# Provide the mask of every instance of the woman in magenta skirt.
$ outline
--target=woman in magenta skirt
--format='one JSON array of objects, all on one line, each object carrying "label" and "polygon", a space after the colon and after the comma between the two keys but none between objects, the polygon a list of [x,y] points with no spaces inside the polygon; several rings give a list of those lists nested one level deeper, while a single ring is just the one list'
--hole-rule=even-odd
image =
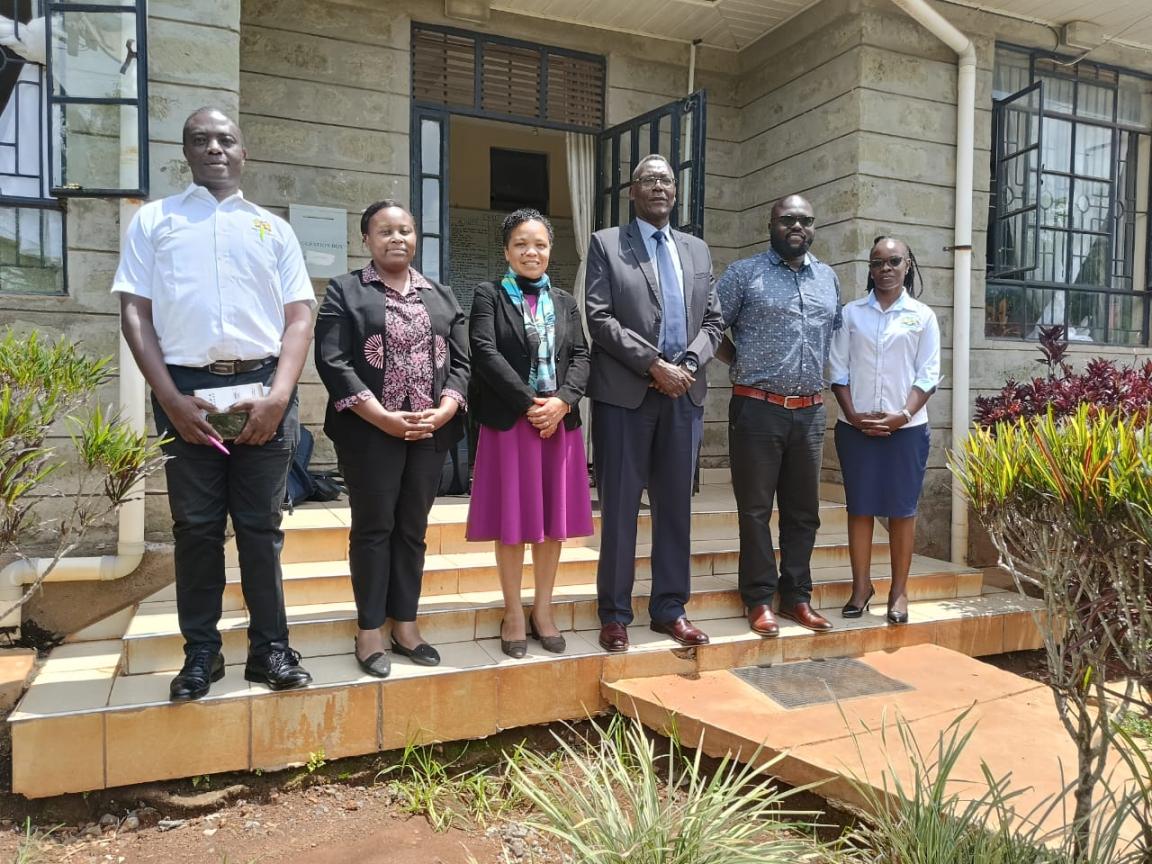
[{"label": "woman in magenta skirt", "polygon": [[[508,216],[502,224],[504,254],[510,268],[499,281],[481,283],[476,289],[469,323],[473,370],[468,397],[471,415],[480,426],[467,528],[469,541],[493,540],[505,606],[500,636],[503,653],[518,659],[526,654],[528,633],[550,652],[563,653],[566,644],[554,621],[551,600],[562,543],[568,538],[592,535],[593,529],[586,460],[577,405],[588,380],[590,357],[577,304],[572,295],[552,285],[546,273],[554,236],[550,221],[535,210],[521,209]],[[521,596],[525,544],[531,544],[534,575],[534,603],[526,621]]]}]

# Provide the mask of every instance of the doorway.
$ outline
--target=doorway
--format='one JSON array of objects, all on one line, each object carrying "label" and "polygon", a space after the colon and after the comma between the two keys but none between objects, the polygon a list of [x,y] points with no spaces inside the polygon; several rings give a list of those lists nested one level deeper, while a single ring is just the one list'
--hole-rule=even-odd
[{"label": "doorway", "polygon": [[501,223],[507,214],[523,206],[540,210],[553,224],[555,238],[548,273],[554,285],[572,292],[580,261],[573,225],[565,133],[551,129],[456,115],[450,117],[448,168],[448,234],[451,244],[446,283],[451,285],[464,311],[470,311],[473,289],[478,282],[498,280],[507,268],[502,252]]}]

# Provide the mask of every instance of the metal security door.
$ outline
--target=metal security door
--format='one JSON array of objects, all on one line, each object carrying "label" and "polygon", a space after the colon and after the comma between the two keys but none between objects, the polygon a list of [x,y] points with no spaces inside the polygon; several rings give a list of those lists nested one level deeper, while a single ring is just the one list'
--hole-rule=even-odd
[{"label": "metal security door", "polygon": [[672,227],[702,238],[704,231],[705,157],[706,127],[706,91],[700,90],[683,99],[665,105],[605,130],[598,137],[595,225],[597,230],[623,224],[632,220],[634,214],[629,194],[632,171],[645,155],[657,153],[668,159],[677,181],[677,201],[670,218]]}]

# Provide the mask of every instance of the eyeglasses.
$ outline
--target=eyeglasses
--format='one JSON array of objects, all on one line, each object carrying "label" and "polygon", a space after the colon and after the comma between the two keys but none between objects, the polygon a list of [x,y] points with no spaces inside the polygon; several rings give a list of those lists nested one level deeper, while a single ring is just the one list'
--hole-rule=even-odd
[{"label": "eyeglasses", "polygon": [[884,258],[870,260],[868,265],[871,270],[881,270],[886,264],[893,269],[898,269],[905,261],[905,256],[892,256]]},{"label": "eyeglasses", "polygon": [[804,216],[792,214],[785,214],[775,218],[775,223],[786,228],[792,228],[799,224],[806,228],[812,227],[815,222],[815,216]]},{"label": "eyeglasses", "polygon": [[658,187],[671,188],[675,188],[675,181],[672,177],[655,175],[647,175],[637,179],[636,182],[641,188],[648,190]]}]

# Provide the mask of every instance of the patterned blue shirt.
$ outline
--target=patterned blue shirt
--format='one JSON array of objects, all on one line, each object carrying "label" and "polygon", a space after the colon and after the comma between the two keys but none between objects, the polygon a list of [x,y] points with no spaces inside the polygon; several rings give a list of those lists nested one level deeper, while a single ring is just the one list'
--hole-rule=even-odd
[{"label": "patterned blue shirt", "polygon": [[841,327],[840,289],[834,270],[808,253],[800,271],[793,271],[773,249],[731,264],[716,284],[726,328],[731,326],[736,358],[730,372],[733,383],[755,387],[783,395],[808,395],[821,391],[827,384],[824,374],[833,332]]}]

